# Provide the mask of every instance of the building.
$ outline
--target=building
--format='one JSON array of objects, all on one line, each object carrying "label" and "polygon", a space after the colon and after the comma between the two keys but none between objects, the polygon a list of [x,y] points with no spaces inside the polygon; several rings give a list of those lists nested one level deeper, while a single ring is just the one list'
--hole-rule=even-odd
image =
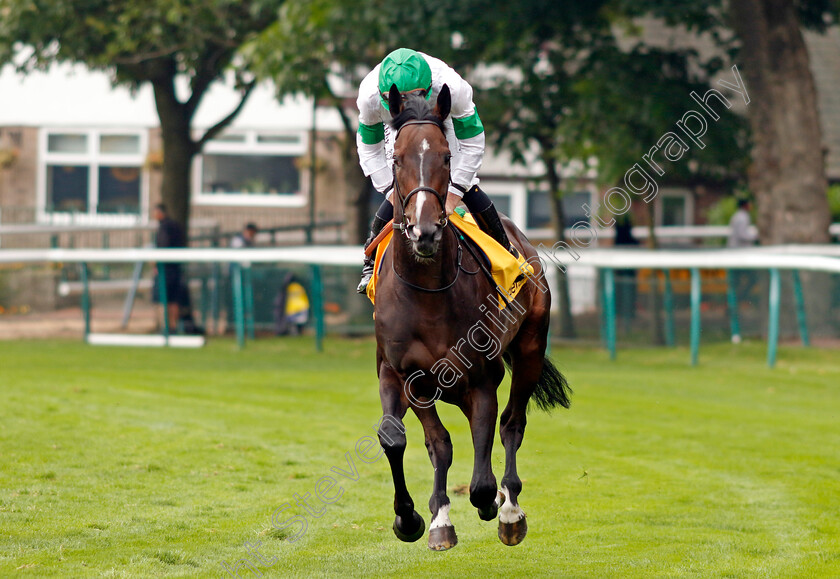
[{"label": "building", "polygon": [[[151,88],[146,85],[135,94],[122,87],[113,88],[106,75],[77,66],[62,65],[24,77],[5,66],[0,79],[0,223],[34,223],[88,226],[149,224],[151,207],[160,200],[162,144]],[[240,114],[225,132],[207,144],[193,166],[192,214],[198,223],[215,222],[223,231],[236,230],[251,219],[266,227],[308,222],[310,209],[309,151],[313,119],[311,101],[293,97],[278,103],[269,85],[258,86]],[[315,215],[318,220],[345,221],[347,216],[340,158],[335,149],[343,131],[337,114],[329,109],[318,110],[316,146],[317,164]],[[229,113],[238,104],[238,93],[220,84],[210,89],[197,113],[194,124],[198,135]]]}]

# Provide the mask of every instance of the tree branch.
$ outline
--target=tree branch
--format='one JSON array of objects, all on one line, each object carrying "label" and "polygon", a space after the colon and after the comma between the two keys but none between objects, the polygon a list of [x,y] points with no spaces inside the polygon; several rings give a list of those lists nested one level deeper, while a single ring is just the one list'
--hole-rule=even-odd
[{"label": "tree branch", "polygon": [[232,52],[229,48],[215,46],[212,51],[209,49],[202,54],[197,63],[195,69],[195,76],[191,83],[191,94],[185,105],[188,113],[191,118],[209,86],[217,77],[223,66],[219,66],[219,61],[227,56],[225,54],[227,51],[229,57]]},{"label": "tree branch", "polygon": [[212,139],[228,126],[239,113],[246,103],[256,85],[256,81],[251,81],[246,86],[242,94],[241,100],[237,106],[232,112],[209,129],[205,133],[196,143],[196,152],[200,152],[206,142]]},{"label": "tree branch", "polygon": [[186,45],[181,44],[151,52],[135,54],[130,56],[121,57],[119,56],[114,58],[114,64],[119,65],[129,66],[132,65],[141,65],[147,62],[165,57],[172,56],[178,52],[186,48]]}]

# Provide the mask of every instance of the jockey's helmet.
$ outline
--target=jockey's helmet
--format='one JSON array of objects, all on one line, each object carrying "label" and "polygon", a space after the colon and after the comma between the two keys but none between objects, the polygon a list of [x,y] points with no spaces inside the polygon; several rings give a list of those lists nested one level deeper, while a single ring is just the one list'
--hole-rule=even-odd
[{"label": "jockey's helmet", "polygon": [[400,48],[387,55],[380,65],[379,80],[380,99],[384,107],[388,110],[388,95],[392,85],[396,85],[397,89],[403,94],[413,92],[425,92],[424,96],[428,100],[431,96],[432,73],[429,65],[421,54],[408,48]]}]

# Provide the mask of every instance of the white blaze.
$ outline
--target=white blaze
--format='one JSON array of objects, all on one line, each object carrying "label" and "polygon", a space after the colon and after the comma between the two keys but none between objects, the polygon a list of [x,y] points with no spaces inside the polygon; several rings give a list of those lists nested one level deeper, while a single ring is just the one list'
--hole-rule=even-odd
[{"label": "white blaze", "polygon": [[[425,138],[421,141],[419,157],[420,155],[419,178],[419,186],[422,187],[425,185],[424,180],[424,158],[425,152],[431,147]],[[415,223],[419,224],[420,220],[421,209],[427,198],[426,192],[422,191],[417,194],[417,198],[415,206]]]}]

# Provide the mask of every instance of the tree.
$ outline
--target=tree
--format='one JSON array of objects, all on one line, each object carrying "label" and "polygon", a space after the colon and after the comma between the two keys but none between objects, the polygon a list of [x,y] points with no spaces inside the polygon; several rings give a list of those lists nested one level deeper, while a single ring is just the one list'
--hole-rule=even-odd
[{"label": "tree", "polygon": [[[582,52],[608,31],[600,12],[604,1],[582,2],[555,2],[539,0],[501,4],[488,0],[474,0],[462,4],[456,18],[457,25],[465,40],[456,58],[464,62],[483,63],[483,70],[477,70],[479,96],[476,98],[489,143],[498,150],[507,150],[515,162],[526,163],[530,154],[535,154],[545,167],[545,176],[552,207],[552,220],[557,242],[565,242],[565,217],[562,204],[561,169],[555,150],[559,120],[568,110],[572,94],[573,72],[567,65],[577,60]],[[560,312],[560,335],[571,338],[575,336],[566,271],[561,271],[558,280],[557,294]]]},{"label": "tree", "polygon": [[[454,2],[450,0],[439,0],[418,5],[405,2],[386,2],[382,0],[303,0],[283,5],[278,20],[243,50],[258,77],[273,80],[279,98],[291,94],[304,94],[334,107],[341,119],[344,130],[342,149],[345,179],[356,209],[355,237],[358,243],[364,242],[371,224],[368,210],[371,189],[370,180],[365,178],[359,166],[355,143],[356,125],[356,90],[363,77],[390,51],[409,42],[412,48],[441,57],[451,46],[448,15]],[[409,38],[404,34],[407,29],[423,32]]]},{"label": "tree", "polygon": [[802,36],[802,28],[823,32],[838,21],[838,4],[833,0],[723,0],[675,2],[668,0],[618,0],[628,14],[650,13],[664,18],[671,24],[681,24],[693,31],[710,32],[731,57],[741,64],[740,69],[752,102],[746,111],[751,129],[752,163],[748,173],[749,187],[757,200],[759,237],[764,244],[795,243],[825,243],[829,241],[829,215],[822,135],[814,81],[807,49]]},{"label": "tree", "polygon": [[[275,21],[282,0],[158,0],[154,2],[133,2],[125,0],[97,0],[81,3],[70,0],[0,0],[0,57],[16,52],[22,56],[17,66],[24,72],[48,67],[55,62],[75,62],[111,74],[112,82],[136,89],[147,82],[151,85],[160,122],[164,150],[162,197],[172,216],[188,230],[192,162],[205,143],[225,129],[242,109],[256,83],[248,77],[246,62],[236,56],[240,46]],[[197,138],[193,134],[192,119],[211,85],[230,72],[234,75],[241,98],[239,104],[227,115]],[[183,95],[179,85],[183,78],[188,88]]]},{"label": "tree", "polygon": [[[633,48],[624,50],[608,43],[591,51],[578,70],[573,88],[575,98],[568,114],[563,116],[558,129],[558,155],[565,160],[593,156],[598,159],[598,179],[609,187],[618,186],[629,195],[628,176],[637,166],[646,171],[658,190],[661,184],[681,184],[690,188],[708,184],[731,186],[745,170],[747,157],[745,120],[723,108],[716,122],[704,114],[690,96],[693,92],[702,96],[709,88],[709,78],[720,67],[720,59],[714,58],[707,62],[700,61],[696,52],[688,48],[663,50],[647,46],[640,40]],[[667,162],[660,154],[654,164],[663,172],[660,176],[643,158],[668,133],[682,137],[689,148],[677,161]],[[650,283],[649,306],[654,344],[663,344],[664,340],[658,283]],[[655,250],[659,245],[654,234],[656,194],[631,196],[633,204],[645,206],[649,230],[648,247]],[[677,128],[676,122],[683,122],[696,133],[704,133],[694,142]],[[622,202],[607,198],[605,205],[621,208]],[[606,221],[620,218],[619,212],[607,212]],[[631,200],[625,197],[628,207]]]},{"label": "tree", "polygon": [[[816,90],[801,29],[802,23],[795,3],[791,0],[731,0],[730,18],[741,44],[739,59],[743,64],[743,73],[751,98],[756,103],[748,109],[753,138],[752,165],[749,172],[750,185],[757,199],[757,224],[763,244],[798,243],[828,243],[830,221],[822,133],[817,106]],[[825,24],[819,13],[809,21],[821,27]]]},{"label": "tree", "polygon": [[[524,163],[529,152],[536,155],[545,167],[545,179],[551,194],[556,240],[566,242],[562,194],[574,184],[561,178],[573,164],[590,171],[589,159],[597,159],[597,182],[606,187],[624,184],[623,177],[695,102],[690,99],[691,90],[706,92],[710,75],[722,65],[719,58],[702,61],[697,53],[687,47],[667,49],[649,47],[636,32],[620,1],[555,3],[533,0],[487,11],[471,8],[470,14],[491,14],[497,24],[465,17],[463,32],[473,59],[497,66],[498,73],[487,80],[482,96],[482,117],[495,145],[510,152],[516,160]],[[731,114],[715,128],[715,146],[691,152],[688,158],[668,169],[668,183],[681,182],[690,185],[701,182],[730,180],[744,164],[744,124]],[[566,276],[560,276],[558,291],[561,314],[561,334],[571,338],[574,334]],[[650,226],[653,226],[653,203],[647,203]],[[620,48],[615,30],[621,32],[624,47]],[[493,34],[482,33],[491,27]]]}]

